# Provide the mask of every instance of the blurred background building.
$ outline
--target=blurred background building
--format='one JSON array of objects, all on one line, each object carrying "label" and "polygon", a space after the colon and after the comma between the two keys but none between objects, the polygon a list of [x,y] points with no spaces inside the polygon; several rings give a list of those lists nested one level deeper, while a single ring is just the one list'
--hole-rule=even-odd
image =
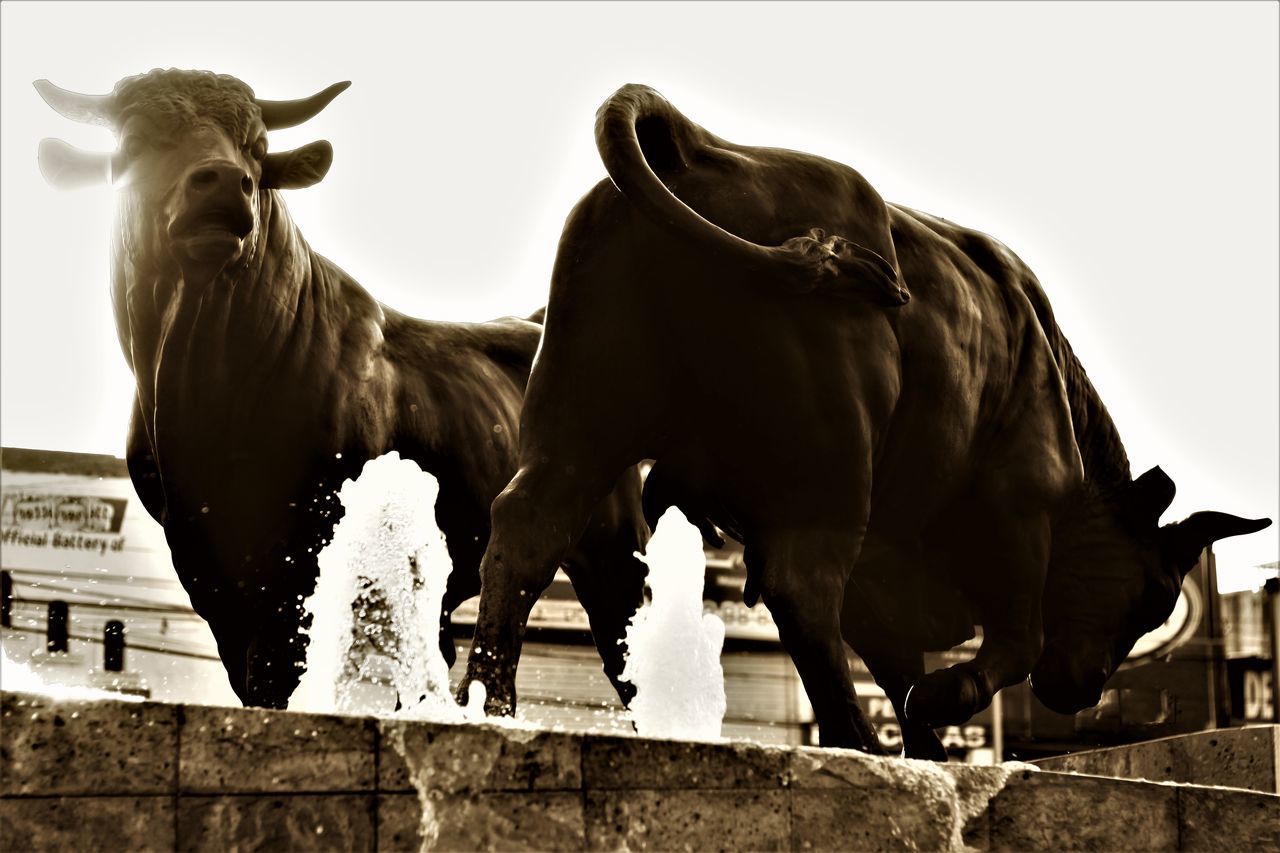
[{"label": "blurred background building", "polygon": [[[13,690],[16,673],[32,670],[47,681],[112,690],[173,702],[237,705],[207,626],[193,611],[171,565],[163,533],[138,502],[123,460],[107,456],[7,448],[0,452],[2,589],[0,687]],[[1025,684],[1006,689],[988,709],[967,724],[939,730],[953,759],[986,764],[1001,758],[1023,759],[1222,726],[1275,721],[1274,610],[1280,591],[1218,593],[1213,555],[1208,551],[1186,581],[1177,607],[1165,624],[1141,639],[1095,709],[1060,716],[1040,705]],[[741,599],[745,574],[740,546],[708,551],[703,607],[724,619],[727,636],[722,657],[728,706],[723,735],[766,743],[817,743],[812,711],[765,607],[747,608]],[[523,714],[540,722],[621,730],[628,725],[591,642],[586,618],[565,576],[559,575],[532,611],[517,683]],[[892,708],[857,656],[850,655],[860,700],[891,753],[902,746]],[[460,656],[454,675],[462,674],[477,602],[472,599],[453,615]],[[949,651],[928,655],[927,670],[973,657],[977,638]],[[1275,576],[1280,563],[1259,567],[1259,582]]]}]

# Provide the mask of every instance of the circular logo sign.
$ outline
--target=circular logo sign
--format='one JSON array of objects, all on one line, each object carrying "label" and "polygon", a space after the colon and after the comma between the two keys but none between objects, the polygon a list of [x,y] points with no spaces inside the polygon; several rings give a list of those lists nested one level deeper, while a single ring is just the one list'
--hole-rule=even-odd
[{"label": "circular logo sign", "polygon": [[1132,663],[1143,659],[1163,656],[1171,652],[1191,636],[1199,624],[1203,613],[1203,598],[1195,583],[1191,582],[1183,585],[1172,612],[1163,624],[1138,639],[1125,661]]}]

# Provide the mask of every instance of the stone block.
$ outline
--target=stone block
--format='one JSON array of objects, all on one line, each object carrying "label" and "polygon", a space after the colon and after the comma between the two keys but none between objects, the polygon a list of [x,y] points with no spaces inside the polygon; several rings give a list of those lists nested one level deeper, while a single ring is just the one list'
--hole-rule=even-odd
[{"label": "stone block", "polygon": [[580,790],[582,786],[580,738],[569,734],[473,725],[450,725],[419,722],[379,721],[381,739],[378,786],[380,791],[415,791],[418,783],[446,793],[516,791]]},{"label": "stone block", "polygon": [[424,831],[431,836],[430,850],[545,850],[549,851],[582,850],[585,846],[582,794],[563,792],[489,793],[448,795],[438,791],[429,796],[430,810],[424,827],[422,802],[417,794],[383,794],[379,796],[378,846],[380,850],[421,850]]},{"label": "stone block", "polygon": [[144,796],[140,797],[49,797],[0,799],[0,851],[92,851],[96,852],[174,850],[174,798],[170,796]]},{"label": "stone block", "polygon": [[787,750],[740,743],[717,744],[697,742],[648,740],[639,738],[585,736],[582,740],[582,770],[584,787],[593,790],[641,789],[775,789],[790,777],[790,756]]},{"label": "stone block", "polygon": [[357,851],[374,849],[374,795],[317,794],[313,795],[185,796],[177,800],[177,840],[176,849],[182,851],[268,850],[291,851]]},{"label": "stone block", "polygon": [[797,790],[792,793],[793,826],[790,836],[790,848],[797,850],[951,850],[954,814],[947,804],[918,799],[906,790],[890,788],[875,789],[852,787]]},{"label": "stone block", "polygon": [[3,771],[0,775],[0,794],[55,795],[90,793],[102,795],[174,794],[177,756],[177,721],[175,707],[147,702],[62,701],[34,695],[4,693],[0,709],[0,755],[3,759]]},{"label": "stone block", "polygon": [[1179,849],[1176,786],[1154,785],[1134,781],[1050,772],[1021,771],[1013,774],[989,805],[989,850],[1144,850],[1163,851]]},{"label": "stone block", "polygon": [[1039,760],[1035,763],[1045,769],[1133,779],[1144,779],[1241,788],[1277,794],[1280,789],[1280,726],[1258,726],[1200,732],[1104,749],[1091,750]]},{"label": "stone block", "polygon": [[1181,849],[1192,851],[1222,851],[1226,853],[1241,851],[1280,851],[1280,796],[1217,788],[1184,786],[1178,788]]},{"label": "stone block", "polygon": [[421,827],[422,808],[417,793],[378,793],[377,798],[377,829],[378,849],[390,851],[416,851],[421,849],[422,834]]},{"label": "stone block", "polygon": [[1011,776],[1021,771],[1016,764],[993,766],[981,766],[953,763],[938,765],[938,769],[954,780],[957,818],[958,843],[953,834],[953,842],[969,850],[988,850],[990,846],[990,803],[1004,787]]},{"label": "stone block", "polygon": [[957,766],[871,756],[851,751],[802,748],[793,751],[791,781],[794,820],[791,845],[796,849],[952,849],[963,845],[966,835],[985,848],[987,841],[986,813],[989,800],[1001,789],[1010,772],[1001,768]]},{"label": "stone block", "polygon": [[373,791],[375,779],[375,723],[360,718],[245,709],[187,706],[180,739],[178,785],[182,792],[236,794],[284,792]]},{"label": "stone block", "polygon": [[785,790],[753,790],[744,788],[737,790],[587,790],[585,800],[586,849],[591,850],[649,850],[672,851],[736,850],[787,850],[791,845],[789,795]]}]

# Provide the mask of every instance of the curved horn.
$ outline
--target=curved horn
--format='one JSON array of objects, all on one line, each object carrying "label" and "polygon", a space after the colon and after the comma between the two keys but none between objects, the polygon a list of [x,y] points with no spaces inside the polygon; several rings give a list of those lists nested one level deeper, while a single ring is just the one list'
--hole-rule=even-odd
[{"label": "curved horn", "polygon": [[617,91],[598,109],[595,128],[597,147],[610,178],[622,193],[652,220],[706,245],[713,251],[742,260],[753,266],[789,271],[798,279],[800,291],[807,291],[856,269],[873,277],[886,304],[903,305],[910,299],[893,265],[873,250],[838,236],[828,237],[821,228],[788,240],[779,246],[764,246],[739,237],[714,224],[676,197],[653,171],[646,158],[638,136],[637,123],[651,119],[666,125],[672,138],[665,146],[664,154],[675,165],[683,166],[689,153],[682,148],[707,142],[725,144],[686,118],[656,91],[644,85],[628,84]]},{"label": "curved horn", "polygon": [[1204,548],[1220,539],[1253,533],[1266,528],[1272,524],[1270,518],[1248,519],[1221,512],[1211,511],[1195,512],[1182,522],[1166,525],[1160,528],[1160,533],[1162,549],[1171,556],[1178,569],[1185,575],[1195,564]]},{"label": "curved horn", "polygon": [[288,101],[276,101],[261,99],[255,99],[262,112],[262,120],[268,130],[284,129],[303,123],[316,115],[327,106],[330,102],[351,85],[349,80],[332,85],[308,98]]},{"label": "curved horn", "polygon": [[114,104],[112,95],[87,95],[63,89],[53,84],[48,79],[34,80],[34,87],[49,106],[65,117],[77,121],[110,127],[113,123]]}]

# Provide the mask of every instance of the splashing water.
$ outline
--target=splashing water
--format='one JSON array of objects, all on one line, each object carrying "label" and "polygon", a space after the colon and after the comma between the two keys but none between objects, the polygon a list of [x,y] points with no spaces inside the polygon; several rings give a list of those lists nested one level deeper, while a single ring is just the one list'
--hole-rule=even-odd
[{"label": "splashing water", "polygon": [[318,556],[319,575],[315,591],[303,604],[313,616],[306,671],[288,706],[292,709],[323,713],[335,712],[386,715],[395,711],[387,691],[360,690],[361,684],[390,684],[400,701],[398,716],[456,723],[483,715],[482,685],[474,684],[468,707],[459,707],[451,696],[448,667],[438,646],[442,601],[452,564],[443,535],[436,526],[434,509],[438,493],[437,479],[394,451],[366,463],[358,479],[345,481],[338,495],[346,511],[329,544]]},{"label": "splashing water", "polygon": [[144,701],[144,697],[87,686],[60,683],[43,674],[40,667],[26,664],[9,656],[7,651],[0,647],[0,683],[5,691],[43,695],[56,700],[79,701],[107,700],[137,702]]},{"label": "splashing water", "polygon": [[649,566],[648,582],[653,599],[638,610],[627,631],[628,652],[621,678],[634,684],[638,692],[629,706],[638,735],[649,737],[719,740],[726,704],[721,656],[726,626],[718,615],[703,613],[703,589],[706,567],[701,534],[674,506],[663,514],[642,558]]}]

